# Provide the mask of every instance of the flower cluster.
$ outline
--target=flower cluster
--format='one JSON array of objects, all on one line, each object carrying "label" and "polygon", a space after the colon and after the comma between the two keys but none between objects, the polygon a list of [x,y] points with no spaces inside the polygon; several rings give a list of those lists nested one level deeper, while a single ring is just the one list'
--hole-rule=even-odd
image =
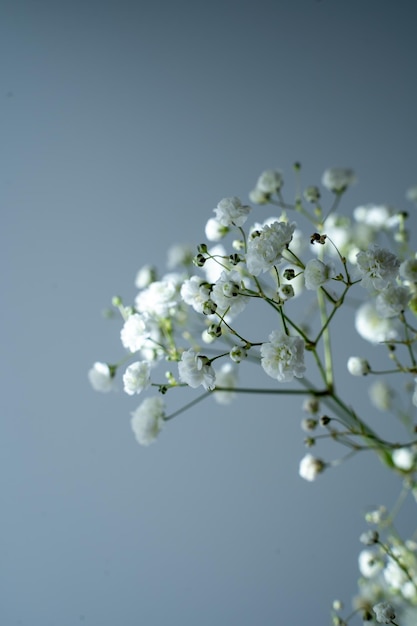
[{"label": "flower cluster", "polygon": [[[168,414],[164,397],[180,387],[203,390],[184,409],[209,396],[221,404],[229,404],[244,387],[238,387],[238,373],[257,366],[265,375],[267,393],[304,395],[303,409],[309,416],[301,420],[307,449],[327,438],[348,449],[347,456],[328,461],[307,452],[299,463],[299,475],[310,482],[362,449],[375,451],[388,469],[397,473],[408,491],[416,494],[417,455],[413,420],[417,399],[417,359],[415,355],[417,331],[414,319],[417,312],[417,254],[410,247],[406,212],[381,204],[360,205],[348,215],[340,214],[341,199],[357,178],[350,168],[330,168],[324,172],[320,185],[311,185],[302,190],[300,163],[294,165],[297,189],[293,203],[283,198],[284,176],[279,169],[262,172],[248,197],[254,207],[234,197],[220,199],[205,227],[206,242],[195,247],[176,245],[168,252],[167,274],[148,264],[139,269],[134,283],[138,291],[131,304],[125,305],[119,296],[112,299],[121,316],[120,339],[126,355],[117,363],[95,362],[88,375],[94,389],[105,393],[115,389],[119,371],[127,396],[151,393],[132,413],[131,425],[137,441],[144,446],[155,441],[166,422],[180,413]],[[396,616],[417,613],[417,547],[412,541],[401,542],[395,534],[382,543],[378,527],[362,537],[366,547],[359,556],[360,593],[354,605],[367,621],[395,624]],[[363,355],[346,354],[347,371],[354,376],[368,378],[371,406],[389,412],[407,426],[408,440],[389,441],[377,434],[344,396],[335,379],[335,363],[331,348],[331,334],[340,334],[339,310],[355,301],[354,327],[364,342]],[[264,325],[244,325],[243,316],[259,315],[262,308],[273,314]],[[378,368],[368,356],[368,345],[379,345]],[[264,205],[272,205],[274,214],[266,219],[258,217]],[[407,191],[407,200],[417,202],[416,187]],[[400,377],[405,386],[390,386],[392,376]],[[333,623],[341,625],[349,622],[336,612]],[[257,216],[247,226],[253,211]]]}]

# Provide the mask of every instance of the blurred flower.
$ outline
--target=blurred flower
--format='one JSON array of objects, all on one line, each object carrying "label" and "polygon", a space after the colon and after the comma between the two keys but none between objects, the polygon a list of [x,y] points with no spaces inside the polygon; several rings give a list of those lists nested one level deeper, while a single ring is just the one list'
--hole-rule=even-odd
[{"label": "blurred flower", "polygon": [[104,392],[108,392],[115,389],[114,376],[112,371],[110,367],[105,363],[99,362],[95,362],[92,368],[88,371],[88,376],[90,383],[95,391]]},{"label": "blurred flower", "polygon": [[144,400],[140,406],[132,413],[131,426],[138,443],[146,446],[154,442],[163,426],[165,413],[163,400],[159,397],[151,397]]}]

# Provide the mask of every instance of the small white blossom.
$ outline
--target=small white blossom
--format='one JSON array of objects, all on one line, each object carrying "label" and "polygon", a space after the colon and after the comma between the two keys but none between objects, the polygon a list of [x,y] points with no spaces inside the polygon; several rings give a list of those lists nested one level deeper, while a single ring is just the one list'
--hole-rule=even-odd
[{"label": "small white blossom", "polygon": [[353,214],[356,221],[371,227],[372,229],[379,230],[385,228],[392,223],[393,210],[387,205],[366,204],[355,208]]},{"label": "small white blossom", "polygon": [[311,482],[315,480],[320,473],[324,471],[325,467],[325,463],[320,459],[317,458],[310,454],[306,454],[300,462],[299,469],[299,475],[304,479]]},{"label": "small white blossom", "polygon": [[410,299],[410,291],[405,287],[398,286],[394,284],[389,284],[381,291],[379,293],[376,299],[376,309],[379,315],[383,318],[389,318],[394,317],[405,311],[406,308]]},{"label": "small white blossom", "polygon": [[242,205],[242,204],[239,198],[234,196],[235,197],[226,198],[222,199],[214,210],[218,222],[225,227],[229,227],[234,225],[239,227],[243,225],[245,222],[251,209],[251,207],[247,205]]},{"label": "small white blossom", "polygon": [[247,357],[247,350],[244,348],[239,346],[235,346],[230,350],[229,355],[232,361],[236,363],[239,363]]},{"label": "small white blossom", "polygon": [[193,307],[196,312],[203,313],[204,305],[210,298],[210,287],[205,280],[198,276],[192,276],[192,277],[184,281],[180,291],[181,296],[185,303]]},{"label": "small white blossom", "polygon": [[373,302],[366,302],[360,306],[355,315],[355,327],[360,336],[371,343],[377,343],[392,340],[398,338],[398,333],[395,321],[391,318],[383,318],[379,315]]},{"label": "small white blossom", "polygon": [[393,450],[392,455],[392,459],[395,465],[400,469],[407,471],[413,467],[414,463],[414,454],[409,447],[404,447]]},{"label": "small white blossom", "polygon": [[215,372],[208,358],[195,352],[194,350],[190,349],[182,354],[181,360],[178,364],[179,373],[179,377],[181,381],[189,385],[190,387],[195,388],[201,385],[207,390],[214,390],[216,377]]},{"label": "small white blossom", "polygon": [[383,563],[380,557],[376,553],[371,550],[364,550],[360,552],[358,559],[359,570],[362,576],[366,578],[371,578],[375,576],[380,573],[383,567]]},{"label": "small white blossom", "polygon": [[299,337],[291,337],[279,331],[273,331],[269,337],[269,342],[261,344],[261,363],[262,367],[267,374],[281,382],[288,382],[292,381],[294,377],[302,378],[305,370],[304,361],[304,341]]},{"label": "small white blossom", "polygon": [[168,269],[173,269],[179,266],[186,266],[191,264],[194,254],[194,252],[190,245],[184,244],[175,244],[169,248],[167,255],[167,265]]},{"label": "small white blossom", "polygon": [[[237,375],[236,368],[230,362],[222,365],[219,371],[216,372],[216,387],[225,387],[232,389],[236,387],[237,381]],[[220,404],[225,405],[230,404],[236,395],[236,393],[232,391],[216,391],[214,394],[214,399]]]},{"label": "small white blossom", "polygon": [[211,300],[218,305],[217,311],[221,316],[227,311],[228,318],[234,317],[241,312],[245,308],[248,301],[247,297],[243,296],[241,292],[241,278],[238,272],[234,271],[230,272],[222,272],[218,280],[213,287],[211,293]]},{"label": "small white blossom", "polygon": [[153,266],[149,265],[145,265],[139,269],[136,275],[135,281],[135,285],[138,289],[142,289],[150,285],[156,278],[156,270]]},{"label": "small white blossom", "polygon": [[108,392],[115,389],[114,381],[113,373],[110,367],[105,363],[99,362],[95,362],[93,366],[88,373],[88,377],[91,385],[95,391],[104,392]]},{"label": "small white blossom", "polygon": [[173,280],[164,279],[152,283],[145,289],[138,294],[135,299],[135,306],[138,311],[142,313],[146,313],[152,316],[163,317],[168,317],[176,308],[178,304],[178,296],[176,284]]},{"label": "small white blossom", "polygon": [[372,607],[375,613],[377,622],[379,623],[388,624],[392,623],[396,616],[394,608],[390,603],[386,602],[381,602]]},{"label": "small white blossom", "polygon": [[382,411],[390,410],[392,406],[393,394],[392,390],[387,383],[381,380],[376,380],[369,388],[369,396],[372,403],[375,407]]},{"label": "small white blossom", "polygon": [[322,185],[329,190],[335,193],[339,193],[343,191],[350,185],[356,182],[356,178],[354,173],[352,169],[346,168],[330,168],[325,170],[322,177]]},{"label": "small white blossom", "polygon": [[142,404],[132,413],[131,426],[138,443],[146,446],[154,442],[163,426],[165,413],[163,400],[159,397],[152,397],[144,400]]},{"label": "small white blossom", "polygon": [[395,281],[399,271],[400,263],[397,257],[388,250],[373,245],[368,250],[357,253],[357,267],[362,277],[361,285],[366,288],[380,290],[387,286],[390,282]]},{"label": "small white blossom", "polygon": [[128,365],[123,376],[124,390],[128,395],[138,394],[149,387],[150,383],[150,364],[146,361],[139,361]]},{"label": "small white blossom", "polygon": [[401,567],[399,563],[404,563],[406,561],[407,551],[405,547],[395,546],[392,548],[392,552],[396,558],[388,557],[383,573],[385,582],[393,589],[399,590],[407,582],[408,578],[406,571]]},{"label": "small white blossom", "polygon": [[213,284],[218,280],[222,272],[226,269],[230,269],[231,265],[228,259],[228,255],[222,244],[218,244],[207,251],[210,256],[206,260],[203,269],[207,282]]},{"label": "small white blossom", "polygon": [[370,371],[370,366],[367,360],[363,358],[353,356],[348,359],[347,366],[349,373],[355,376],[362,376],[368,374]]},{"label": "small white blossom", "polygon": [[334,277],[336,273],[333,263],[325,263],[318,259],[311,259],[306,265],[304,272],[305,287],[309,290],[315,290],[324,284],[329,280]]},{"label": "small white blossom", "polygon": [[142,316],[136,313],[137,314],[130,315],[125,322],[121,332],[121,340],[124,347],[132,352],[135,352],[141,349],[149,335],[145,322]]},{"label": "small white blossom", "polygon": [[269,225],[264,226],[261,231],[257,231],[249,238],[246,259],[248,271],[256,277],[262,272],[268,271],[275,265],[280,263],[282,259],[282,253],[290,243],[296,226],[295,223],[281,222],[276,221]]},{"label": "small white blossom", "polygon": [[399,271],[401,276],[410,283],[417,283],[417,258],[413,257],[405,260],[401,263]]},{"label": "small white blossom", "polygon": [[265,170],[259,177],[256,184],[256,189],[262,193],[266,195],[270,195],[277,192],[282,188],[283,184],[283,180],[282,173],[277,170]]},{"label": "small white blossom", "polygon": [[228,233],[228,228],[224,226],[215,218],[210,218],[207,222],[205,228],[205,232],[206,238],[210,241],[219,241]]}]

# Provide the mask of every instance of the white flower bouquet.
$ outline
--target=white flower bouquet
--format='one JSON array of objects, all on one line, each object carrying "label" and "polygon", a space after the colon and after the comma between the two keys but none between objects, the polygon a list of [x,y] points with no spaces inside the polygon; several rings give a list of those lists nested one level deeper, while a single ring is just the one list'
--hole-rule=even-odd
[{"label": "white flower bouquet", "polygon": [[[348,450],[342,457],[329,461],[307,452],[298,465],[301,478],[313,482],[319,475],[364,450],[377,454],[389,472],[397,473],[401,486],[401,503],[406,497],[417,498],[417,440],[414,416],[417,405],[417,364],[415,352],[417,337],[417,256],[410,246],[406,213],[381,204],[358,206],[349,218],[337,213],[343,196],[356,177],[351,169],[332,168],[325,171],[320,186],[301,187],[301,165],[294,164],[296,190],[294,202],[288,202],[283,195],[284,177],[279,170],[263,172],[249,196],[251,204],[272,206],[277,215],[245,227],[253,209],[236,197],[221,199],[205,228],[206,242],[191,250],[186,246],[175,246],[169,251],[168,272],[160,276],[154,267],[146,264],[138,271],[135,282],[138,292],[133,304],[126,305],[119,296],[112,299],[122,318],[121,341],[127,355],[117,363],[96,362],[88,374],[93,388],[104,393],[115,389],[116,377],[121,376],[125,393],[132,396],[145,392],[149,394],[131,414],[131,425],[137,441],[144,446],[153,443],[170,420],[211,395],[219,404],[229,404],[238,393],[261,393],[303,396],[305,442],[307,449],[328,438]],[[332,623],[341,626],[358,617],[368,623],[417,624],[417,537],[401,538],[395,529],[395,518],[402,510],[399,504],[392,512],[381,506],[367,512],[361,539],[365,547],[359,554],[359,591],[349,612],[336,600],[332,608]],[[388,412],[403,430],[394,441],[378,434],[343,394],[343,381],[336,380],[332,336],[340,331],[340,309],[353,306],[355,330],[363,340],[379,346],[378,368],[365,356],[347,355],[345,369],[346,375],[368,377],[370,401],[377,409]],[[262,324],[263,337],[253,336],[243,329],[240,319],[248,305],[267,308],[273,319],[271,327]],[[203,392],[174,413],[167,412],[165,399],[179,387],[201,388]],[[238,387],[238,370],[252,366],[265,373],[266,388]],[[406,194],[407,201],[417,202],[417,189],[413,187]],[[299,228],[298,221],[308,225],[309,233]],[[258,324],[252,334],[261,332]],[[395,388],[390,383],[397,376]]]}]

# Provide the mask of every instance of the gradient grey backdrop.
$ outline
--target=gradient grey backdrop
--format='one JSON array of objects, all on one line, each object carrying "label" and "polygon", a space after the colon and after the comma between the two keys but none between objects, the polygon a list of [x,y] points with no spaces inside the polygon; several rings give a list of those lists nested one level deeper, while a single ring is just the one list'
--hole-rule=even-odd
[{"label": "gradient grey backdrop", "polygon": [[[325,624],[333,597],[349,600],[354,591],[363,511],[369,504],[393,503],[397,487],[373,458],[364,456],[322,476],[317,483],[307,484],[298,477],[298,463],[303,453],[299,402],[242,398],[225,410],[210,402],[170,423],[156,445],[147,449],[137,446],[130,430],[129,414],[139,402],[122,394],[98,395],[91,390],[85,373],[95,360],[114,361],[120,357],[119,325],[100,316],[115,293],[133,299],[135,270],[148,261],[164,266],[166,250],[172,242],[201,242],[205,222],[222,196],[237,195],[244,200],[263,168],[280,167],[290,178],[292,162],[302,160],[306,185],[316,182],[326,166],[354,166],[360,181],[342,205],[347,215],[358,202],[389,202],[405,210],[404,190],[416,182],[416,5],[414,0],[314,0],[82,2],[2,1],[0,6],[2,279],[3,317],[1,445],[0,623],[5,626],[97,626],[228,625]],[[348,392],[365,396],[363,381],[347,379]],[[341,346],[341,372],[352,349]],[[342,451],[329,447],[328,459]]]}]

